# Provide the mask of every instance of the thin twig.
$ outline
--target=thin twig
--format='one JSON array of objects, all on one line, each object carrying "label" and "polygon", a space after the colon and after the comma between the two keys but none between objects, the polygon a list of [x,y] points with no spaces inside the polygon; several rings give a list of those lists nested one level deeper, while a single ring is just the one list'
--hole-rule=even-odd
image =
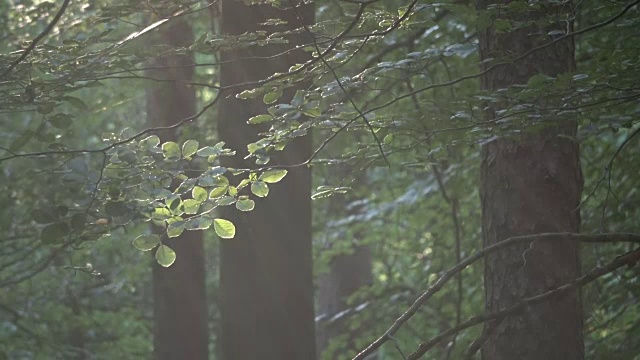
[{"label": "thin twig", "polygon": [[4,70],[0,76],[0,80],[4,78],[33,51],[36,46],[55,26],[65,12],[70,0],[64,0],[63,4],[57,13],[54,18],[49,24],[31,43],[23,52],[20,57],[13,62],[8,68]]}]

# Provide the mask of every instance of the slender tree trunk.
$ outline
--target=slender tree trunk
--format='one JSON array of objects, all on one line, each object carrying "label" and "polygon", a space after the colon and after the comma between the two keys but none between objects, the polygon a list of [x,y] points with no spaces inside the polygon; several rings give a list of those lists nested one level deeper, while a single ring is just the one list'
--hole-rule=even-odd
[{"label": "slender tree trunk", "polygon": [[[288,175],[280,182],[271,186],[269,195],[264,199],[257,199],[255,210],[245,213],[227,206],[220,211],[220,216],[232,220],[237,227],[235,239],[221,240],[221,275],[222,353],[225,360],[250,360],[315,359],[311,234],[311,173],[308,167],[290,168]],[[270,56],[310,40],[305,35],[290,38],[290,43],[284,46],[255,47],[225,51],[222,55],[221,86],[227,86],[266,78],[276,72],[286,72],[293,64],[305,62],[309,57],[305,52],[297,51],[269,59],[238,60],[244,58]],[[267,112],[262,99],[240,100],[228,92],[220,103],[219,136],[231,148],[238,151],[238,156],[225,159],[224,165],[228,167],[250,168],[256,166],[250,161],[243,160],[247,144],[258,140],[258,133],[265,128],[245,123],[251,116]],[[245,6],[242,1],[222,0],[222,32],[230,36],[258,30],[283,31],[301,26],[295,12],[276,10],[268,6]],[[271,157],[271,164],[295,164],[306,160],[311,155],[311,140],[309,136],[290,143],[285,150]],[[299,8],[305,22],[313,23],[313,7],[306,5]],[[281,19],[287,21],[287,25],[272,27],[260,26],[268,19]],[[283,100],[290,99],[293,92],[287,91]]]},{"label": "slender tree trunk", "polygon": [[[489,143],[483,148],[481,172],[481,197],[484,246],[488,246],[512,236],[549,232],[578,232],[580,221],[578,207],[583,183],[579,161],[579,151],[576,139],[576,121],[556,118],[556,123],[536,132],[530,131],[518,137],[500,138]],[[554,298],[526,309],[524,313],[504,319],[482,348],[482,358],[489,360],[540,359],[551,360],[580,359],[584,358],[580,291],[574,291],[560,298]],[[537,294],[571,281],[580,274],[579,249],[576,242],[534,243],[529,246],[513,247],[486,257],[485,266],[486,312],[494,312],[507,307],[522,298]],[[482,77],[482,88],[491,91],[517,84],[526,84],[535,73],[555,76],[575,70],[573,39],[567,39],[539,51],[524,59],[496,69]],[[495,24],[479,31],[481,60],[520,54],[551,40],[547,33],[552,30],[567,30],[567,23],[558,22],[558,26],[540,27],[532,25],[507,32],[496,31]],[[539,25],[546,16],[567,14],[571,11],[570,4],[539,3],[542,10],[511,15],[506,12],[496,14],[501,24],[538,20]],[[485,10],[490,4],[497,3],[490,0],[478,0],[478,10]],[[495,108],[489,111],[489,119],[495,118]]]},{"label": "slender tree trunk", "polygon": [[[318,283],[318,312],[322,319],[318,325],[317,341],[318,349],[318,358],[334,359],[356,354],[359,349],[351,340],[357,338],[358,333],[351,333],[348,327],[348,316],[339,318],[333,318],[350,307],[347,301],[355,292],[363,286],[370,285],[373,281],[370,249],[366,244],[355,248],[352,254],[337,255],[331,263],[329,272],[319,276]],[[342,346],[336,348],[331,351],[327,351],[332,340],[346,340]]]},{"label": "slender tree trunk", "polygon": [[[162,267],[154,262],[153,269],[154,320],[154,358],[159,360],[198,359],[208,359],[208,321],[206,301],[204,251],[201,231],[185,231],[181,236],[163,241],[177,252],[177,258],[174,264],[167,268]],[[150,126],[166,126],[171,125],[195,112],[196,103],[195,90],[179,82],[151,82],[147,91],[147,113]],[[150,71],[148,75],[154,78],[187,81],[192,80],[194,73],[192,67],[185,67],[193,63],[193,55],[161,57],[154,65],[168,68]],[[188,46],[192,41],[193,36],[191,26],[184,21],[172,20],[172,24],[161,30],[162,43],[173,46]],[[164,141],[177,140],[177,133],[160,133]]]},{"label": "slender tree trunk", "polygon": [[[318,286],[318,305],[316,321],[318,359],[325,359],[346,358],[356,354],[360,350],[354,340],[360,337],[362,331],[368,324],[361,324],[360,328],[350,329],[348,321],[352,318],[348,312],[354,304],[349,304],[348,300],[361,288],[372,284],[373,280],[371,251],[369,245],[361,245],[357,243],[362,236],[358,231],[354,233],[343,229],[328,228],[323,231],[332,232],[339,237],[353,237],[354,242],[353,251],[347,254],[340,254],[332,258],[327,273],[322,273],[317,276]],[[355,199],[341,196],[330,197],[327,211],[329,214],[354,215],[362,208],[348,205]],[[341,180],[347,178],[353,170],[351,166],[344,167],[336,166],[332,176]],[[354,183],[365,184],[366,178],[365,173],[360,173],[355,179]],[[367,358],[374,359],[375,354]],[[345,212],[345,208],[350,209]],[[332,340],[337,342],[332,344]]]}]

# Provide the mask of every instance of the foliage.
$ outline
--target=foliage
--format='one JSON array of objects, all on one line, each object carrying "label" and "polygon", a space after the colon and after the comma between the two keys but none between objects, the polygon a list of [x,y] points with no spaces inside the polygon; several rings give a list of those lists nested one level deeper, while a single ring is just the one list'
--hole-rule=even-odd
[{"label": "foliage", "polygon": [[[546,3],[517,1],[478,13],[469,2],[316,1],[317,23],[292,32],[315,34],[305,49],[313,59],[255,83],[220,88],[218,52],[287,43],[288,32],[279,32],[277,18],[264,25],[265,30],[233,37],[217,33],[208,15],[217,12],[219,3],[162,1],[136,2],[101,0],[70,2],[56,23],[51,22],[62,6],[58,2],[30,1],[0,2],[0,185],[3,191],[0,200],[0,287],[0,331],[0,355],[9,358],[66,357],[86,351],[103,358],[121,357],[116,348],[136,357],[147,357],[151,346],[149,285],[141,280],[148,275],[148,250],[163,267],[180,257],[162,241],[186,231],[211,229],[223,241],[233,241],[236,225],[215,215],[218,208],[232,205],[239,211],[251,211],[288,172],[269,157],[297,138],[313,133],[316,149],[312,158],[298,166],[312,166],[317,189],[314,195],[315,256],[317,272],[325,272],[333,257],[365,244],[372,249],[375,282],[351,297],[352,311],[344,314],[360,349],[380,335],[445,270],[482,247],[477,177],[481,145],[498,137],[515,137],[567,118],[578,119],[581,154],[586,189],[581,210],[584,233],[639,232],[638,135],[640,52],[634,42],[640,22],[637,2],[578,2],[572,19],[546,18],[547,23],[575,23],[564,31],[548,33],[549,40],[571,36],[576,44],[576,72],[555,77],[538,74],[525,83],[492,93],[479,91],[477,32],[491,25],[506,33],[527,25],[526,13]],[[606,277],[585,290],[587,353],[592,358],[634,358],[638,352],[637,268]],[[483,312],[482,268],[476,264],[464,272],[459,286],[447,286],[380,351],[379,358],[394,358],[466,318]],[[145,72],[155,56],[195,52],[197,76],[190,85],[198,90],[199,112],[170,127],[145,127],[144,88],[160,81]],[[246,120],[263,130],[261,138],[248,140],[246,149],[228,149],[212,130],[217,102],[228,96],[263,99],[269,110]],[[197,33],[195,42],[186,48],[161,44],[155,32],[177,17],[188,17]],[[583,266],[588,270],[634,248],[626,244],[584,245]],[[432,358],[459,358],[481,332],[475,327],[433,350]],[[252,169],[231,169],[220,166],[219,158],[238,153],[256,161]],[[483,114],[490,104],[504,104],[494,120],[486,121]],[[523,22],[506,22],[495,17],[498,12],[522,14]],[[18,64],[16,60],[51,23],[53,27]],[[298,84],[310,84],[289,99],[282,94]],[[492,60],[491,67],[523,59],[519,56]],[[347,341],[332,343],[333,354],[341,354]],[[179,129],[180,139],[164,139],[167,130]],[[76,332],[85,333],[83,345],[72,342]],[[289,2],[263,1],[274,6],[289,7]],[[218,279],[210,277],[209,284],[215,294]],[[153,233],[142,223],[153,223],[159,231]],[[211,261],[216,261],[215,246],[209,245]]]}]

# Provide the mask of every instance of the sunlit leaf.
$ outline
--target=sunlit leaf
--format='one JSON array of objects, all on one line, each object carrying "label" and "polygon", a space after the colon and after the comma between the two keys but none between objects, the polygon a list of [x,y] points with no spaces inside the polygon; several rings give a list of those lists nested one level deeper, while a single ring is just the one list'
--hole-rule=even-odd
[{"label": "sunlit leaf", "polygon": [[214,229],[217,235],[222,238],[227,239],[234,238],[236,230],[234,224],[227,220],[218,218],[213,221],[214,225]]},{"label": "sunlit leaf", "polygon": [[210,218],[205,216],[199,216],[201,217],[196,217],[189,219],[186,223],[185,228],[188,230],[204,230],[209,229],[213,221],[214,220]]},{"label": "sunlit leaf", "polygon": [[162,150],[165,158],[169,160],[175,160],[180,159],[181,155],[181,151],[179,146],[177,143],[173,142],[167,142],[162,145]]},{"label": "sunlit leaf", "polygon": [[228,187],[226,186],[221,186],[219,187],[214,187],[209,194],[209,198],[214,199],[218,198],[226,194]]},{"label": "sunlit leaf", "polygon": [[167,230],[167,236],[172,238],[173,237],[177,237],[181,235],[184,230],[185,226],[185,222],[183,221],[177,221],[168,225]]},{"label": "sunlit leaf", "polygon": [[263,115],[258,115],[250,118],[247,122],[249,123],[247,124],[257,124],[266,122],[274,120],[272,119],[274,118],[270,115],[266,114],[261,114]]},{"label": "sunlit leaf", "polygon": [[207,192],[208,191],[203,188],[199,186],[195,186],[192,190],[192,195],[193,199],[199,202],[202,202],[206,200],[208,196]]},{"label": "sunlit leaf", "polygon": [[183,201],[184,211],[187,214],[196,214],[198,211],[200,207],[201,202],[193,199],[187,199]]},{"label": "sunlit leaf", "polygon": [[286,175],[288,171],[284,169],[281,169],[277,170],[268,170],[264,172],[260,175],[259,180],[260,180],[266,183],[276,183],[283,179]]},{"label": "sunlit leaf", "polygon": [[253,200],[249,199],[241,199],[243,200],[238,200],[236,203],[236,208],[241,211],[249,211],[253,210],[255,206],[255,202]]},{"label": "sunlit leaf", "polygon": [[257,181],[251,184],[251,192],[255,195],[260,197],[264,197],[268,195],[269,191],[269,187],[268,186],[265,182],[261,181]]},{"label": "sunlit leaf", "polygon": [[267,93],[263,96],[263,102],[266,104],[271,104],[277,101],[283,94],[283,90],[281,88],[277,88]]},{"label": "sunlit leaf", "polygon": [[176,259],[176,255],[175,251],[166,245],[163,244],[159,246],[155,253],[155,257],[159,265],[165,267],[169,267],[174,263]]},{"label": "sunlit leaf", "polygon": [[183,157],[190,157],[197,152],[199,144],[198,141],[194,140],[187,140],[183,145],[182,149],[182,153]]},{"label": "sunlit leaf", "polygon": [[160,237],[154,233],[149,235],[140,235],[133,241],[133,245],[138,249],[142,251],[147,251],[151,250],[157,246],[160,241]]}]

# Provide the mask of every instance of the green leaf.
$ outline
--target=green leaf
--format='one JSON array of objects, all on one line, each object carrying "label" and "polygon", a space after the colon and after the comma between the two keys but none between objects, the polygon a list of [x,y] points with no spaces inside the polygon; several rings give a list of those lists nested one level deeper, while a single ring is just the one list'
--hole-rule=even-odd
[{"label": "green leaf", "polygon": [[304,114],[310,117],[316,117],[321,115],[320,102],[318,101],[311,101],[303,106],[302,109],[303,114]]},{"label": "green leaf", "polygon": [[282,180],[286,175],[288,171],[283,169],[279,169],[281,170],[268,170],[264,172],[260,175],[259,180],[260,180],[266,183],[276,183]]},{"label": "green leaf", "polygon": [[209,198],[214,199],[218,198],[226,194],[228,186],[222,186],[220,187],[216,187],[212,189],[209,195]]},{"label": "green leaf", "polygon": [[70,127],[73,123],[73,120],[71,116],[63,113],[58,113],[48,118],[48,120],[51,124],[53,126],[59,129],[66,129]]},{"label": "green leaf", "polygon": [[34,209],[32,212],[32,218],[36,223],[41,224],[46,224],[51,223],[55,221],[55,216],[50,211],[42,209]]},{"label": "green leaf", "polygon": [[169,267],[174,263],[176,259],[176,255],[175,251],[166,245],[163,244],[159,246],[155,254],[155,257],[159,265],[165,267]]},{"label": "green leaf", "polygon": [[195,217],[188,220],[185,226],[187,230],[204,230],[208,229],[211,225],[213,221],[211,218],[204,216],[200,216],[202,217]]},{"label": "green leaf", "polygon": [[62,99],[68,102],[73,106],[83,111],[87,111],[88,109],[87,105],[80,99],[75,97],[69,96],[64,96]]},{"label": "green leaf", "polygon": [[202,202],[206,200],[208,195],[206,190],[203,188],[199,186],[195,186],[192,190],[192,195],[193,199],[199,202]]},{"label": "green leaf", "polygon": [[238,189],[234,186],[229,186],[228,191],[230,196],[234,196],[235,197],[238,193]]},{"label": "green leaf", "polygon": [[183,157],[190,157],[198,151],[198,147],[199,145],[198,141],[194,140],[188,140],[183,144],[182,151]]},{"label": "green leaf", "polygon": [[139,145],[148,149],[149,148],[153,148],[159,145],[160,143],[160,139],[157,135],[152,135],[143,139],[139,142]]},{"label": "green leaf", "polygon": [[261,181],[255,181],[251,186],[251,192],[257,196],[262,197],[268,196],[269,190],[268,186],[265,182]]},{"label": "green leaf", "polygon": [[332,190],[323,190],[317,192],[310,197],[314,200],[322,198],[327,197],[333,194],[334,191]]},{"label": "green leaf", "polygon": [[81,230],[85,227],[86,223],[86,214],[84,213],[76,213],[71,217],[70,224],[73,230]]},{"label": "green leaf", "polygon": [[185,226],[185,222],[183,221],[178,221],[171,223],[167,228],[167,236],[171,238],[180,236],[184,230]]},{"label": "green leaf", "polygon": [[211,146],[207,146],[198,150],[197,153],[198,156],[206,157],[210,156],[217,155],[219,154],[219,150]]},{"label": "green leaf", "polygon": [[154,233],[150,235],[140,235],[133,241],[133,245],[138,249],[142,251],[148,251],[154,249],[158,245],[160,241],[160,237]]},{"label": "green leaf", "polygon": [[214,230],[218,236],[224,239],[229,239],[234,237],[236,230],[234,224],[227,220],[218,218],[213,220],[214,226]]},{"label": "green leaf", "polygon": [[164,220],[172,216],[171,212],[169,209],[162,207],[163,208],[158,207],[160,208],[155,208],[153,213],[152,214],[152,218],[158,220]]},{"label": "green leaf", "polygon": [[496,19],[494,22],[494,27],[497,32],[506,32],[510,30],[511,30],[512,26],[510,21],[509,20],[501,19]]},{"label": "green leaf", "polygon": [[263,96],[263,100],[264,104],[271,104],[277,101],[283,94],[283,90],[281,88],[277,88],[267,93]]},{"label": "green leaf", "polygon": [[197,181],[197,179],[190,178],[183,181],[173,193],[177,193],[181,194],[192,190]]},{"label": "green leaf", "polygon": [[266,122],[274,120],[273,119],[273,117],[271,115],[267,114],[262,114],[250,118],[247,122],[249,124],[257,124]]},{"label": "green leaf", "polygon": [[180,159],[181,156],[181,152],[180,148],[178,144],[174,142],[165,142],[162,146],[162,150],[165,158],[169,160],[175,160]]},{"label": "green leaf", "polygon": [[[218,177],[226,172],[227,170],[225,167],[215,166],[206,171],[206,175],[216,177]],[[220,180],[223,181],[225,180]]]},{"label": "green leaf", "polygon": [[237,189],[240,190],[249,184],[250,184],[251,181],[248,179],[244,179],[238,184]]},{"label": "green leaf", "polygon": [[176,211],[179,207],[181,203],[181,197],[176,195],[172,194],[166,198],[165,203],[171,212],[175,214]]},{"label": "green leaf", "polygon": [[247,99],[254,98],[259,95],[259,89],[252,89],[250,90],[245,90],[238,94],[236,97],[242,99]]},{"label": "green leaf", "polygon": [[217,199],[216,204],[219,206],[226,206],[232,204],[236,202],[236,200],[234,197],[230,196],[224,196],[224,197]]},{"label": "green leaf", "polygon": [[11,144],[9,148],[10,151],[15,151],[20,149],[24,146],[34,137],[35,133],[31,130],[27,130],[15,139]]},{"label": "green leaf", "polygon": [[253,200],[249,199],[241,199],[243,200],[238,200],[236,203],[236,208],[241,211],[249,211],[253,210],[255,206],[255,202]]},{"label": "green leaf", "polygon": [[105,205],[105,211],[108,215],[115,216],[120,216],[127,212],[128,210],[127,206],[122,202],[110,202]]},{"label": "green leaf", "polygon": [[66,223],[58,222],[45,226],[42,230],[40,237],[43,243],[47,244],[51,244],[62,243],[65,236],[69,233],[70,229]]},{"label": "green leaf", "polygon": [[544,87],[550,79],[549,77],[543,74],[535,74],[528,80],[527,85],[529,87],[534,89],[538,89]]},{"label": "green leaf", "polygon": [[198,212],[201,202],[193,199],[187,199],[183,201],[184,208],[184,212],[187,214],[195,214]]}]

